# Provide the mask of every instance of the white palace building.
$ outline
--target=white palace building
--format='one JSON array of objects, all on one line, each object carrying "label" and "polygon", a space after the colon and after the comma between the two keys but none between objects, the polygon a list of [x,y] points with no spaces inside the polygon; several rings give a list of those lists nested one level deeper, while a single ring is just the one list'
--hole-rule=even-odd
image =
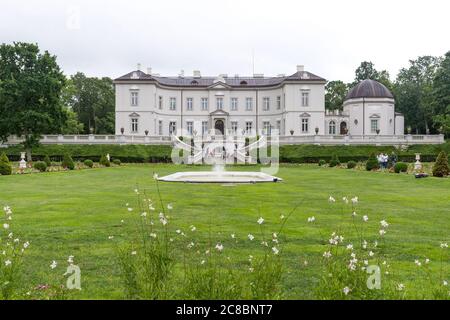
[{"label": "white palace building", "polygon": [[402,114],[395,112],[395,102],[391,93],[384,85],[373,80],[364,80],[350,90],[345,100],[342,111],[325,111],[325,79],[305,70],[300,64],[292,75],[279,75],[275,77],[266,77],[262,74],[255,74],[251,77],[224,74],[214,77],[201,75],[200,71],[194,71],[192,76],[186,76],[182,73],[174,78],[152,73],[150,68],[146,73],[140,70],[133,71],[115,80],[116,94],[116,135],[157,136],[184,135],[269,135],[273,132],[278,132],[280,136],[297,138],[314,136],[341,137],[345,136],[392,137],[404,134],[404,119]]}]

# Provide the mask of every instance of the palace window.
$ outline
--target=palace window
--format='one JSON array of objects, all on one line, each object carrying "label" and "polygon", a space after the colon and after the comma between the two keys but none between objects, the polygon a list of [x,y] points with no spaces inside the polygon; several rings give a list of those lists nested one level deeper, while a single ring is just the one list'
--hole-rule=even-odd
[{"label": "palace window", "polygon": [[277,110],[280,110],[281,108],[281,96],[277,96],[276,104],[277,108]]},{"label": "palace window", "polygon": [[252,123],[251,121],[247,121],[246,124],[246,128],[245,130],[246,134],[251,134],[252,132]]},{"label": "palace window", "polygon": [[278,134],[280,134],[281,130],[281,120],[277,120],[276,123],[276,129],[278,130]]},{"label": "palace window", "polygon": [[264,97],[263,100],[263,109],[264,111],[268,111],[270,108],[270,98],[268,97]]},{"label": "palace window", "polygon": [[302,118],[301,121],[301,129],[302,133],[308,133],[309,129],[309,119],[307,118]]},{"label": "palace window", "polygon": [[238,107],[238,98],[233,97],[232,99],[231,97],[231,110],[233,111],[237,111]]},{"label": "palace window", "polygon": [[137,133],[138,131],[138,118],[131,118],[131,133]]},{"label": "palace window", "polygon": [[191,121],[187,121],[186,124],[188,134],[191,135],[193,134],[193,122]]},{"label": "palace window", "polygon": [[172,134],[176,134],[176,122],[172,121],[170,122],[169,123],[169,134],[172,135]]},{"label": "palace window", "polygon": [[206,135],[208,132],[208,122],[206,121],[202,121],[202,135]]},{"label": "palace window", "polygon": [[238,122],[236,121],[232,121],[231,124],[231,129],[233,134],[237,134],[238,126]]},{"label": "palace window", "polygon": [[307,92],[303,91],[301,95],[302,99],[302,106],[305,107],[309,106],[309,92]]},{"label": "palace window", "polygon": [[170,100],[170,110],[176,110],[176,99],[175,97],[171,97]]},{"label": "palace window", "polygon": [[246,111],[251,111],[253,108],[253,99],[251,97],[247,97],[246,100]]},{"label": "palace window", "polygon": [[131,92],[130,90],[131,106],[138,106],[138,91],[134,90],[132,90]]},{"label": "palace window", "polygon": [[159,120],[158,125],[158,133],[159,135],[163,135],[163,121],[161,120]]},{"label": "palace window", "polygon": [[378,119],[371,119],[371,133],[377,133],[378,128],[379,130],[378,125]]},{"label": "palace window", "polygon": [[208,98],[204,98],[206,97],[202,98],[201,99],[201,107],[203,111],[209,110],[208,109]]},{"label": "palace window", "polygon": [[271,125],[269,121],[264,121],[263,124],[263,133],[266,135],[270,135],[271,133]]},{"label": "palace window", "polygon": [[186,104],[187,108],[188,111],[192,111],[193,109],[193,98],[187,98]]},{"label": "palace window", "polygon": [[335,135],[336,133],[336,123],[334,121],[330,121],[329,124],[329,134],[331,135]]},{"label": "palace window", "polygon": [[161,96],[159,96],[158,101],[158,106],[161,111],[163,108],[163,97]]},{"label": "palace window", "polygon": [[216,100],[216,106],[217,110],[223,110],[223,98],[221,97],[217,97]]}]

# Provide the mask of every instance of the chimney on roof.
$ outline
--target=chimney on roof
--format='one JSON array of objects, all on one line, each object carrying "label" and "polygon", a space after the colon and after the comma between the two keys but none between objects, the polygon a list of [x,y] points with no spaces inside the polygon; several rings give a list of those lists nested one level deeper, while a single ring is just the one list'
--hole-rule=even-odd
[{"label": "chimney on roof", "polygon": [[152,74],[152,69],[153,68],[149,67],[147,69],[147,74],[150,75]]},{"label": "chimney on roof", "polygon": [[140,71],[141,69],[141,65],[139,62],[137,65],[137,70]]},{"label": "chimney on roof", "polygon": [[252,77],[257,78],[264,78],[264,74],[260,73],[256,73],[252,75],[254,76]]},{"label": "chimney on roof", "polygon": [[297,72],[303,72],[304,70],[304,65],[297,65]]},{"label": "chimney on roof", "polygon": [[200,70],[194,70],[193,73],[193,77],[196,78],[201,78],[201,75]]},{"label": "chimney on roof", "polygon": [[179,77],[182,78],[184,77],[184,70],[182,70],[184,69],[180,70]]}]

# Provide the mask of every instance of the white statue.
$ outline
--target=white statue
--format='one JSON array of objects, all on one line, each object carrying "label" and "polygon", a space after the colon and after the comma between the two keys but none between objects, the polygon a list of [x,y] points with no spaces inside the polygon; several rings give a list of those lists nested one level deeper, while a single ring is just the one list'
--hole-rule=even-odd
[{"label": "white statue", "polygon": [[109,152],[106,156],[107,160],[110,161],[110,157]]},{"label": "white statue", "polygon": [[27,168],[27,162],[25,161],[25,157],[26,153],[25,152],[21,152],[21,159],[19,163],[19,168],[22,173],[23,171],[23,170]]},{"label": "white statue", "polygon": [[416,161],[414,165],[414,170],[417,172],[421,172],[423,167],[421,162],[420,161],[420,154],[417,153],[416,156]]}]

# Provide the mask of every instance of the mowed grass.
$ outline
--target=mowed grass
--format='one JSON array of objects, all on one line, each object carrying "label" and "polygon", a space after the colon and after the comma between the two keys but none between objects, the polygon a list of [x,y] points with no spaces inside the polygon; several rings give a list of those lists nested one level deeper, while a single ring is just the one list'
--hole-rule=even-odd
[{"label": "mowed grass", "polygon": [[[431,259],[430,268],[436,276],[441,275],[450,281],[450,264],[448,250],[441,270],[439,243],[450,242],[450,179],[427,178],[417,179],[410,175],[359,171],[335,168],[323,168],[313,165],[285,165],[276,174],[285,180],[279,183],[246,184],[230,186],[206,184],[158,183],[164,203],[172,203],[174,208],[170,215],[170,226],[175,238],[175,229],[181,229],[191,236],[188,226],[196,226],[196,241],[206,242],[210,239],[224,244],[224,252],[238,268],[247,269],[248,254],[257,255],[260,250],[259,226],[256,222],[260,216],[264,217],[266,233],[278,231],[282,214],[287,215],[294,207],[299,206],[288,221],[281,237],[282,249],[286,267],[283,279],[284,297],[292,299],[310,299],[315,297],[314,288],[322,275],[321,256],[328,249],[327,240],[331,232],[339,230],[346,238],[344,242],[357,241],[351,223],[351,206],[344,206],[341,200],[343,196],[358,196],[357,215],[358,224],[364,214],[370,217],[365,225],[365,236],[369,242],[377,237],[380,220],[386,219],[390,224],[382,249],[390,265],[390,275],[397,281],[405,284],[408,298],[429,297],[433,286],[440,283],[429,283],[423,271],[414,264],[415,259]],[[25,258],[24,272],[21,285],[24,291],[38,284],[48,283],[55,275],[64,273],[67,257],[73,254],[82,274],[82,290],[72,297],[84,299],[121,299],[123,295],[115,253],[118,244],[133,238],[136,228],[133,221],[139,214],[137,209],[130,213],[124,204],[136,208],[137,197],[134,191],[136,186],[157,201],[156,184],[151,175],[156,171],[160,176],[178,171],[211,170],[207,167],[148,164],[66,172],[5,176],[0,177],[0,205],[10,205],[15,213],[11,229],[22,239],[31,241],[31,246]],[[232,170],[259,170],[254,166],[238,166]],[[58,261],[59,267],[52,271],[49,266],[52,260]],[[333,206],[327,200],[331,194],[338,200]],[[246,237],[250,232],[258,238],[251,242]],[[312,224],[307,222],[309,216],[315,216],[316,222]],[[237,243],[230,238],[232,233],[236,235]]]}]

